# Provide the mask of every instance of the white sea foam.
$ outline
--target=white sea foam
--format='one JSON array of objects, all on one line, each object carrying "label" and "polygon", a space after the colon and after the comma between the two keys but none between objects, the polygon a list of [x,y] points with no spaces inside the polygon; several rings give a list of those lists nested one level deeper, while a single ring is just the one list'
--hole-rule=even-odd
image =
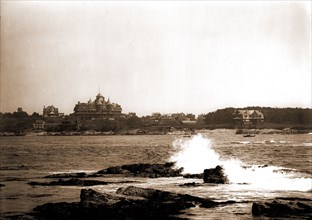
[{"label": "white sea foam", "polygon": [[250,187],[258,189],[277,190],[290,190],[307,191],[312,189],[312,178],[296,178],[294,172],[278,172],[285,169],[281,167],[271,166],[258,166],[260,165],[247,166],[237,159],[225,160],[221,160],[219,154],[212,148],[213,144],[212,140],[206,138],[199,134],[188,139],[178,139],[173,142],[173,147],[178,151],[171,157],[171,161],[176,162],[176,167],[184,167],[184,173],[190,173],[194,174],[198,173],[202,173],[204,169],[213,168],[219,165],[224,166],[225,173],[232,184],[237,184],[246,183]]},{"label": "white sea foam", "polygon": [[312,143],[302,143],[302,146],[305,146],[312,147]]}]

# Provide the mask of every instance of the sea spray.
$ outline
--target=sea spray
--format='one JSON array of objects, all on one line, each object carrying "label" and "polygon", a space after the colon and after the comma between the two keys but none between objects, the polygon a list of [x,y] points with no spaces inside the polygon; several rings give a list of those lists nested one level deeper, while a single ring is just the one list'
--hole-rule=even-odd
[{"label": "sea spray", "polygon": [[177,139],[173,142],[173,146],[177,152],[172,156],[170,160],[176,162],[176,167],[184,167],[184,173],[189,173],[193,174],[202,173],[204,169],[213,168],[217,165],[219,165],[220,158],[218,153],[215,152],[212,148],[212,142],[210,139],[204,138],[199,134],[187,139],[181,138],[182,139]]},{"label": "sea spray", "polygon": [[306,178],[295,176],[295,172],[290,172],[286,173],[282,172],[285,168],[273,166],[265,166],[255,165],[249,166],[237,159],[224,160],[220,159],[220,155],[213,149],[213,142],[210,138],[203,137],[200,133],[189,138],[184,138],[176,139],[172,144],[176,152],[170,159],[170,161],[174,161],[177,167],[184,167],[184,173],[189,173],[194,174],[203,173],[204,169],[214,168],[218,165],[221,165],[224,169],[225,173],[232,184],[245,184],[250,188],[255,189],[278,190],[286,190],[309,191],[312,187],[312,178]]}]

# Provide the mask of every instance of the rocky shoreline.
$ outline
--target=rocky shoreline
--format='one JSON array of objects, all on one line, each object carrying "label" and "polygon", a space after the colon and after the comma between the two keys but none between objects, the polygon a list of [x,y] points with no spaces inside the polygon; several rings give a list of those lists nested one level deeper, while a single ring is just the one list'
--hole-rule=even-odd
[{"label": "rocky shoreline", "polygon": [[[54,219],[118,219],[179,219],[178,215],[190,208],[198,206],[204,208],[212,208],[218,206],[226,206],[235,203],[246,203],[232,201],[218,202],[208,199],[194,196],[187,194],[181,194],[148,188],[144,188],[132,186],[118,188],[114,194],[101,193],[90,189],[81,189],[79,202],[68,203],[64,202],[56,203],[48,203],[35,207],[31,215],[37,219],[43,219],[47,220]],[[308,219],[312,217],[312,200],[305,200],[297,198],[294,200],[291,198],[285,198],[266,202],[253,202],[251,212],[254,217],[276,217],[304,219]]]},{"label": "rocky shoreline", "polygon": [[[175,168],[175,163],[167,163],[163,164],[128,164],[120,166],[109,167],[90,174],[81,172],[77,173],[61,173],[44,176],[43,179],[50,179],[53,181],[39,182],[31,181],[28,184],[34,187],[49,186],[75,186],[82,187],[79,202],[70,202],[48,203],[35,207],[32,212],[28,214],[30,218],[47,220],[54,219],[179,219],[179,215],[184,213],[188,209],[193,207],[210,208],[229,205],[237,203],[248,203],[251,207],[250,212],[253,216],[299,218],[312,218],[312,200],[296,198],[276,198],[275,200],[261,201],[216,201],[212,199],[199,197],[186,194],[182,194],[161,190],[134,186],[128,184],[135,183],[142,183],[139,181],[126,181],[112,182],[96,180],[92,178],[111,176],[117,175],[119,177],[140,177],[148,178],[171,177],[198,178],[204,181],[201,183],[190,182],[178,186],[181,187],[200,187],[206,184],[228,184],[229,182],[223,171],[221,165],[211,169],[205,169],[202,174],[192,174],[182,175],[183,168]],[[106,193],[98,192],[90,188],[82,188],[91,186],[112,184],[115,183],[127,184],[126,186],[118,188],[114,193]]]},{"label": "rocky shoreline", "polygon": [[129,130],[127,131],[121,131],[115,132],[111,131],[111,132],[90,131],[72,131],[52,132],[41,131],[39,132],[32,131],[24,132],[0,132],[0,136],[6,137],[7,136],[97,136],[118,135],[164,135],[168,133],[164,131],[151,131],[133,130]]},{"label": "rocky shoreline", "polygon": [[182,213],[186,209],[197,206],[209,208],[221,205],[225,205],[234,203],[233,201],[221,202],[216,202],[211,200],[185,194],[180,194],[164,191],[148,188],[144,188],[132,186],[119,188],[114,194],[100,193],[90,189],[82,189],[80,195],[80,202],[70,203],[49,203],[35,207],[33,215],[39,219],[180,219],[176,216]]},{"label": "rocky shoreline", "polygon": [[274,200],[270,200],[263,202],[254,202],[252,206],[252,212],[253,216],[277,217],[292,218],[298,218],[311,219],[312,217],[312,200],[297,198],[278,198]]},{"label": "rocky shoreline", "polygon": [[283,129],[237,129],[235,133],[236,134],[255,134],[253,135],[260,134],[285,134],[283,135],[290,134],[308,134],[312,132],[311,130],[305,130],[289,128],[285,128]]},{"label": "rocky shoreline", "polygon": [[[177,132],[159,131],[150,131],[142,129],[132,129],[134,130],[112,131],[108,132],[94,131],[66,131],[58,132],[36,131],[14,132],[0,132],[0,136],[6,137],[7,136],[97,136],[118,135],[183,135],[190,135],[190,133],[194,134],[199,133],[204,133],[211,130],[193,130]],[[305,130],[289,128],[282,129],[228,129],[233,131],[236,134],[293,134],[307,134],[312,133],[312,130]]]}]

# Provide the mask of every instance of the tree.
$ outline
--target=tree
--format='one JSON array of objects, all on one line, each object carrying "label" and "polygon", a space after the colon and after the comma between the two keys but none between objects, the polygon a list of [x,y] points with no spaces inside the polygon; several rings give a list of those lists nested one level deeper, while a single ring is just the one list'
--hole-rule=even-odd
[{"label": "tree", "polygon": [[28,114],[27,113],[23,111],[24,112],[15,112],[13,113],[13,117],[18,118],[27,118],[28,116]]},{"label": "tree", "polygon": [[40,118],[40,117],[39,113],[35,112],[32,112],[34,113],[30,116],[33,118]]},{"label": "tree", "polygon": [[129,117],[127,120],[127,122],[126,122],[129,127],[133,128],[137,128],[142,126],[142,119],[136,116],[131,116],[133,117]]},{"label": "tree", "polygon": [[3,114],[3,118],[13,118],[13,114],[8,112]]},{"label": "tree", "polygon": [[229,125],[233,124],[233,114],[235,109],[233,108],[226,108],[224,109],[220,109],[214,112],[209,113],[204,116],[204,120],[205,124],[209,125],[210,124],[229,124]]}]

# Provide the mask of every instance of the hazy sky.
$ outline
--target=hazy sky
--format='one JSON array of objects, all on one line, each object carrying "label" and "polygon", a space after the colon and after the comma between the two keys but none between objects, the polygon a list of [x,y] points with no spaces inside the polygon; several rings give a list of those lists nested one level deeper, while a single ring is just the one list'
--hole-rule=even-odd
[{"label": "hazy sky", "polygon": [[225,107],[265,106],[278,107],[311,107],[311,1],[259,1],[253,2],[241,1],[220,2],[206,1],[191,2],[181,1],[118,2],[100,1],[1,1],[1,112],[13,112],[20,106],[31,115],[34,111],[41,113],[43,106],[53,105],[66,114],[72,113],[74,106],[78,101],[87,102],[90,98],[94,99],[100,89],[101,93],[112,101],[121,105],[124,113],[135,112],[141,116],[154,112],[171,113],[177,112],[206,113]]}]

